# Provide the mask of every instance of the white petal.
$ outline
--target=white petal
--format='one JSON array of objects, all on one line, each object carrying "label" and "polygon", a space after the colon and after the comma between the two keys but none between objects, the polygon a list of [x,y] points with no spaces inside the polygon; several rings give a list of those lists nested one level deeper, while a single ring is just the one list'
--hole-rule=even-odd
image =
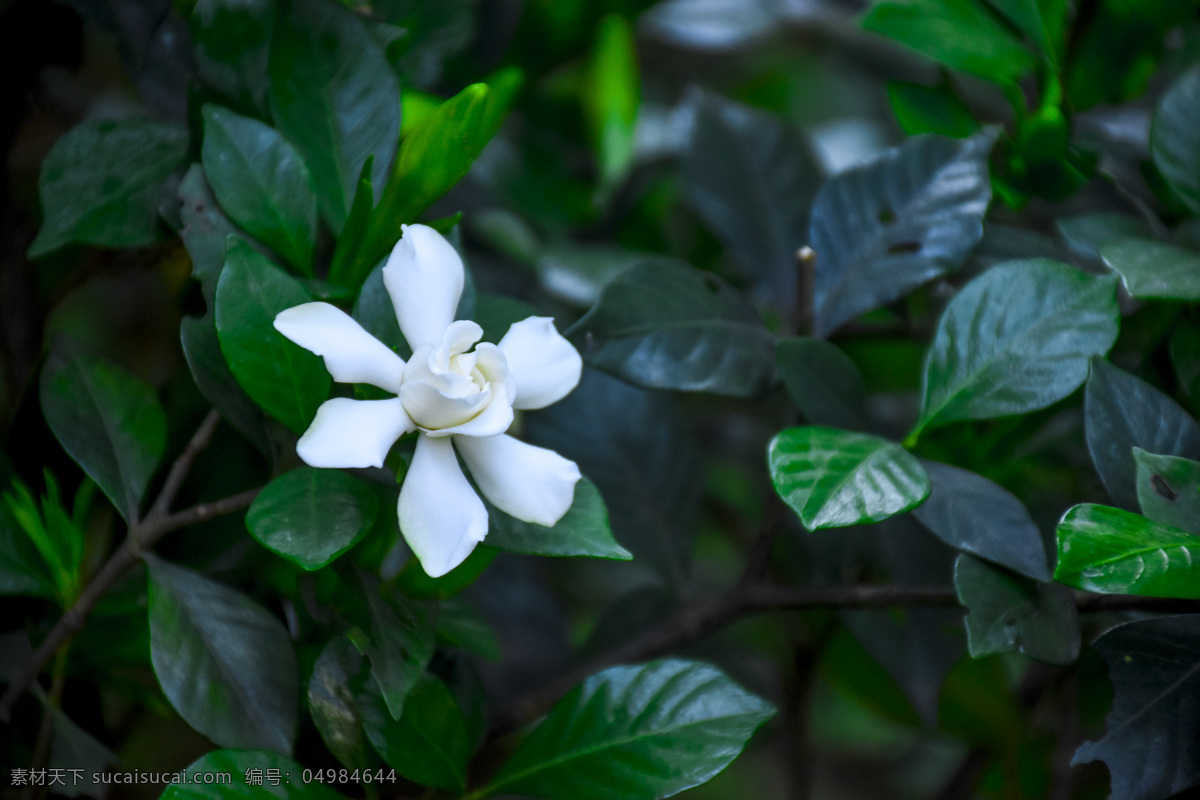
[{"label": "white petal", "polygon": [[524,443],[505,434],[488,438],[455,438],[455,443],[478,486],[488,500],[501,510],[519,519],[545,526],[553,526],[567,511],[573,502],[574,488],[581,476],[576,464],[552,451]]},{"label": "white petal", "polygon": [[297,444],[297,453],[303,461],[311,466],[325,468],[349,468],[382,467],[388,451],[399,437],[415,428],[399,398],[383,400],[361,401],[344,398],[334,398],[321,405],[312,423]]},{"label": "white petal", "polygon": [[516,391],[513,407],[519,409],[539,409],[558,401],[571,392],[580,381],[583,360],[578,352],[554,327],[552,317],[531,317],[513,324],[498,345],[506,357],[510,375],[515,379]]},{"label": "white petal", "polygon": [[323,357],[327,369],[335,381],[346,383],[367,383],[392,392],[398,392],[406,363],[385,345],[376,339],[344,312],[328,303],[312,302],[284,310],[275,317],[274,327],[287,338],[304,348]]},{"label": "white petal", "polygon": [[497,383],[490,385],[491,400],[485,408],[471,419],[456,425],[426,432],[428,436],[439,437],[458,435],[465,437],[491,437],[505,432],[512,424],[514,417],[509,390],[505,384]]},{"label": "white petal", "polygon": [[411,418],[424,429],[431,431],[450,428],[467,422],[477,417],[494,398],[491,391],[476,392],[463,397],[449,396],[433,384],[421,381],[408,381],[402,386],[400,395]]},{"label": "white petal", "polygon": [[395,308],[399,325],[410,347],[415,351],[420,345],[439,343],[445,330],[453,320],[464,285],[464,269],[461,259],[450,243],[433,229],[423,225],[402,225],[403,237],[396,245],[383,271],[384,283]]},{"label": "white petal", "polygon": [[460,469],[451,440],[421,436],[399,497],[398,510],[400,529],[427,574],[435,578],[444,575],[462,562],[485,536],[488,529],[488,515],[485,507],[468,482]]}]

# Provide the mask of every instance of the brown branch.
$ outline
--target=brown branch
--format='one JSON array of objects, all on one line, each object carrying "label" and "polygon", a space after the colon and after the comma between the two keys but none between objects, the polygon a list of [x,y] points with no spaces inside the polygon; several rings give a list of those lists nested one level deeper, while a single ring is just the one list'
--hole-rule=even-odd
[{"label": "brown branch", "polygon": [[200,504],[172,514],[168,510],[196,457],[209,443],[220,418],[215,410],[207,416],[189,443],[173,464],[159,494],[146,517],[131,526],[124,541],[80,593],[76,600],[18,671],[0,701],[0,722],[8,722],[14,705],[61,646],[79,632],[97,603],[139,559],[143,553],[169,532],[239,510],[249,505],[261,489],[254,489],[214,501]]}]

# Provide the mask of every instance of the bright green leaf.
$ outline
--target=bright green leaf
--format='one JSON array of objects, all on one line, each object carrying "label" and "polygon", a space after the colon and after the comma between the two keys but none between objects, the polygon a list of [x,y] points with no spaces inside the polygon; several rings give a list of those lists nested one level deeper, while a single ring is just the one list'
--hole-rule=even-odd
[{"label": "bright green leaf", "polygon": [[585,478],[576,483],[574,500],[569,510],[554,526],[548,527],[521,521],[489,506],[489,531],[486,541],[488,545],[507,551],[554,556],[582,556],[627,560],[634,557],[613,539],[604,502],[594,484]]},{"label": "bright green leaf", "polygon": [[634,133],[640,99],[640,86],[634,36],[630,21],[617,14],[609,14],[600,21],[596,34],[595,44],[587,66],[586,87],[583,100],[593,142],[599,156],[601,185],[611,185],[627,171],[633,160]]},{"label": "bright green leaf", "polygon": [[1137,471],[1137,492],[1140,506],[1144,515],[1155,521],[1174,526],[1200,536],[1200,462],[1185,458],[1152,454],[1135,447],[1133,453]]},{"label": "bright green leaf", "polygon": [[896,119],[905,134],[912,136],[929,133],[956,138],[965,138],[978,131],[979,125],[970,110],[948,82],[932,87],[917,84],[894,81],[887,84],[888,97]]},{"label": "bright green leaf", "polygon": [[1101,247],[1099,253],[1107,265],[1121,276],[1124,285],[1130,295],[1137,298],[1200,301],[1200,254],[1170,244],[1143,239],[1119,239]]}]

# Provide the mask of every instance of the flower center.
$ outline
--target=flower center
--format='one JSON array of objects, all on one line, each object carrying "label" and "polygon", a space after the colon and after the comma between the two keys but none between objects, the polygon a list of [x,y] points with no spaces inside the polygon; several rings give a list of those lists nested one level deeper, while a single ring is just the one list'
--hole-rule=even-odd
[{"label": "flower center", "polygon": [[481,414],[494,402],[510,403],[515,392],[504,355],[495,345],[488,343],[477,344],[482,336],[482,330],[476,323],[464,320],[455,322],[448,326],[439,343],[419,345],[406,366],[400,392],[403,404],[412,421],[426,431],[438,431],[463,425]]}]

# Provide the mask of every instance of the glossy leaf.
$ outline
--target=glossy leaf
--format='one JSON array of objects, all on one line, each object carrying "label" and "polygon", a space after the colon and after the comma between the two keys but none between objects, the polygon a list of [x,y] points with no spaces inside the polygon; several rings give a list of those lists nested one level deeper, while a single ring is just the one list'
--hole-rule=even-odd
[{"label": "glossy leaf", "polygon": [[356,646],[370,658],[371,672],[393,719],[400,719],[407,695],[425,670],[434,651],[434,628],[436,607],[427,602],[403,597],[379,586],[375,579],[364,573],[359,576],[366,596],[370,635],[367,641],[355,640]]},{"label": "glossy leaf", "polygon": [[1053,664],[1070,664],[1078,656],[1080,645],[1079,621],[1071,591],[1060,586],[1032,581],[963,554],[956,560],[955,585],[959,599],[969,611],[965,621],[971,657],[980,658],[991,654],[1017,651],[1037,660]]},{"label": "glossy leaf", "polygon": [[299,151],[310,170],[321,213],[337,234],[346,221],[364,162],[374,155],[372,184],[382,186],[396,151],[400,126],[400,86],[381,48],[358,16],[339,4],[320,0],[292,0],[287,13],[278,15],[269,54],[270,103],[278,128]]},{"label": "glossy leaf", "polygon": [[769,467],[776,492],[797,512],[808,531],[875,522],[916,507],[930,494],[930,482],[917,459],[895,443],[874,436],[821,427],[799,427],[783,431],[774,438],[768,448]]},{"label": "glossy leaf", "polygon": [[1194,301],[1200,300],[1200,254],[1169,244],[1143,239],[1121,239],[1102,246],[1100,253],[1106,264],[1121,276],[1123,284],[1130,295],[1137,298]]},{"label": "glossy leaf", "polygon": [[993,127],[964,140],[927,135],[916,137],[861,166],[853,167],[828,180],[816,197],[808,239],[817,255],[814,295],[814,332],[822,338],[864,312],[899,299],[923,283],[956,270],[983,236],[982,220],[991,198],[987,158],[998,133]]},{"label": "glossy leaf", "polygon": [[203,110],[204,126],[203,163],[205,174],[222,208],[236,224],[266,244],[302,273],[312,276],[317,217],[317,201],[312,189],[309,172],[298,152],[274,128],[210,103]]},{"label": "glossy leaf", "polygon": [[462,794],[465,788],[467,766],[472,750],[463,713],[449,688],[441,680],[426,672],[412,688],[405,703],[404,713],[398,720],[392,718],[378,692],[367,692],[359,697],[365,733],[382,758],[400,774],[422,785]]},{"label": "glossy leaf", "polygon": [[1200,615],[1175,615],[1129,622],[1107,631],[1093,644],[1107,662],[1114,690],[1113,704],[1107,720],[1105,737],[1097,742],[1085,742],[1076,752],[1072,764],[1103,760],[1112,776],[1112,796],[1130,800],[1160,800],[1200,783],[1200,731],[1193,722],[1200,716]]},{"label": "glossy leaf", "polygon": [[269,46],[276,13],[276,4],[270,0],[198,0],[192,11],[190,25],[197,68],[202,80],[236,103],[237,107],[262,112],[267,110],[268,62]]},{"label": "glossy leaf", "polygon": [[1200,67],[1194,67],[1183,74],[1163,96],[1155,112],[1151,129],[1150,146],[1155,165],[1171,187],[1194,213],[1200,213]]},{"label": "glossy leaf", "polygon": [[363,719],[355,694],[360,682],[366,680],[364,658],[344,636],[339,636],[328,643],[314,662],[307,690],[308,707],[314,722],[327,748],[347,769],[360,769],[367,765],[367,748],[362,725]]},{"label": "glossy leaf", "polygon": [[1073,392],[1087,378],[1088,358],[1106,353],[1117,336],[1118,318],[1114,278],[1095,278],[1066,265],[1044,259],[999,264],[971,282],[950,302],[942,316],[926,362],[922,385],[922,401],[918,430],[964,419],[982,419],[1026,413],[1048,406]]},{"label": "glossy leaf", "polygon": [[1018,498],[997,484],[971,471],[936,462],[922,461],[923,466],[932,484],[932,490],[927,500],[912,512],[918,521],[952,547],[1006,567],[1038,581],[1050,581],[1051,570],[1041,535],[1029,512]]},{"label": "glossy leaf", "polygon": [[200,282],[204,298],[211,309],[215,300],[217,282],[225,261],[226,243],[229,235],[236,233],[237,229],[220,208],[200,164],[192,164],[180,184],[178,194],[182,204],[180,211],[182,226],[180,235],[192,261],[192,276]]},{"label": "glossy leaf", "polygon": [[1145,220],[1132,215],[1113,212],[1101,212],[1073,216],[1057,219],[1056,224],[1059,233],[1069,248],[1076,253],[1091,258],[1099,258],[1101,247],[1117,240],[1133,238],[1147,239],[1153,237],[1153,232]]},{"label": "glossy leaf", "polygon": [[207,315],[203,318],[185,317],[181,322],[180,336],[183,352],[194,381],[201,394],[209,401],[225,420],[235,427],[261,452],[271,453],[272,445],[264,415],[238,384],[222,354],[213,315]]},{"label": "glossy leaf", "polygon": [[1200,426],[1174,401],[1147,383],[1101,359],[1093,359],[1085,393],[1085,437],[1094,465],[1110,496],[1117,505],[1127,509],[1137,508],[1136,467],[1132,448],[1137,447],[1151,453],[1200,459]]},{"label": "glossy leaf", "polygon": [[175,709],[193,728],[223,747],[262,748],[289,754],[296,729],[298,678],[295,653],[288,632],[277,619],[245,595],[190,570],[147,556],[150,580],[149,603],[151,659],[162,690]]},{"label": "glossy leaf", "polygon": [[374,492],[365,484],[343,471],[302,467],[276,477],[259,494],[247,512],[246,525],[251,534],[264,546],[307,570],[320,569],[333,561],[359,541],[374,524],[377,502]]},{"label": "glossy leaf", "polygon": [[775,712],[765,701],[745,691],[718,670],[706,664],[670,659],[637,666],[614,667],[592,676],[561,700],[520,746],[484,791],[485,795],[516,794],[596,800],[630,800],[649,797],[666,797],[709,780],[738,755],[752,735]]},{"label": "glossy leaf", "polygon": [[775,352],[777,365],[787,391],[806,421],[812,424],[854,430],[863,430],[868,427],[867,398],[866,386],[862,373],[850,358],[836,346],[822,340],[811,338],[796,337],[779,340]]},{"label": "glossy leaf", "polygon": [[1184,530],[1121,509],[1083,503],[1074,507],[1065,514],[1057,529],[1059,557],[1054,579],[1071,586],[1098,593],[1118,593],[1191,599],[1200,598],[1200,562],[1200,538]]},{"label": "glossy leaf", "polygon": [[775,380],[774,339],[752,307],[736,291],[721,280],[681,262],[658,260],[639,263],[622,272],[607,284],[595,306],[568,332],[586,361],[641,387],[752,397],[764,394]]},{"label": "glossy leaf", "polygon": [[[274,752],[263,750],[230,750],[210,751],[186,769],[187,781],[169,785],[162,794],[160,800],[341,800],[342,796],[322,783],[303,780],[304,767]],[[261,783],[249,783],[250,770],[260,770],[264,777]],[[214,776],[222,774],[230,776],[231,783],[215,782]],[[265,778],[268,770],[280,777],[278,785]]]},{"label": "glossy leaf", "polygon": [[547,527],[519,520],[489,506],[489,530],[486,542],[490,546],[513,552],[555,556],[582,556],[628,560],[634,557],[613,538],[604,501],[595,485],[585,478],[576,483],[574,500],[570,509],[553,527]]},{"label": "glossy leaf", "polygon": [[1137,474],[1137,493],[1140,506],[1144,515],[1155,521],[1174,526],[1200,536],[1200,462],[1185,458],[1152,454],[1135,447],[1133,451]]},{"label": "glossy leaf", "polygon": [[187,132],[176,126],[148,119],[86,120],[58,139],[43,162],[38,185],[45,220],[29,250],[30,258],[39,257],[70,243],[120,247],[144,245],[158,240],[160,233],[158,209],[159,193],[166,179],[182,162],[188,146]]},{"label": "glossy leaf", "polygon": [[227,248],[226,262],[217,287],[215,319],[220,345],[232,373],[246,393],[268,413],[299,434],[307,428],[320,404],[327,398],[331,381],[320,358],[289,341],[274,329],[273,324],[276,315],[285,309],[305,303],[311,299],[301,286],[238,237],[230,237]]},{"label": "glossy leaf", "polygon": [[131,523],[138,519],[141,501],[166,447],[166,419],[153,389],[124,368],[70,350],[55,350],[42,370],[40,393],[42,412],[60,444],[105,493],[125,519]]},{"label": "glossy leaf", "polygon": [[730,253],[734,254],[746,275],[754,277],[759,297],[781,308],[792,308],[796,301],[797,250],[806,243],[806,226],[814,197],[821,179],[821,169],[808,143],[778,118],[708,93],[694,93],[691,100],[696,115],[682,165],[687,200]]}]

